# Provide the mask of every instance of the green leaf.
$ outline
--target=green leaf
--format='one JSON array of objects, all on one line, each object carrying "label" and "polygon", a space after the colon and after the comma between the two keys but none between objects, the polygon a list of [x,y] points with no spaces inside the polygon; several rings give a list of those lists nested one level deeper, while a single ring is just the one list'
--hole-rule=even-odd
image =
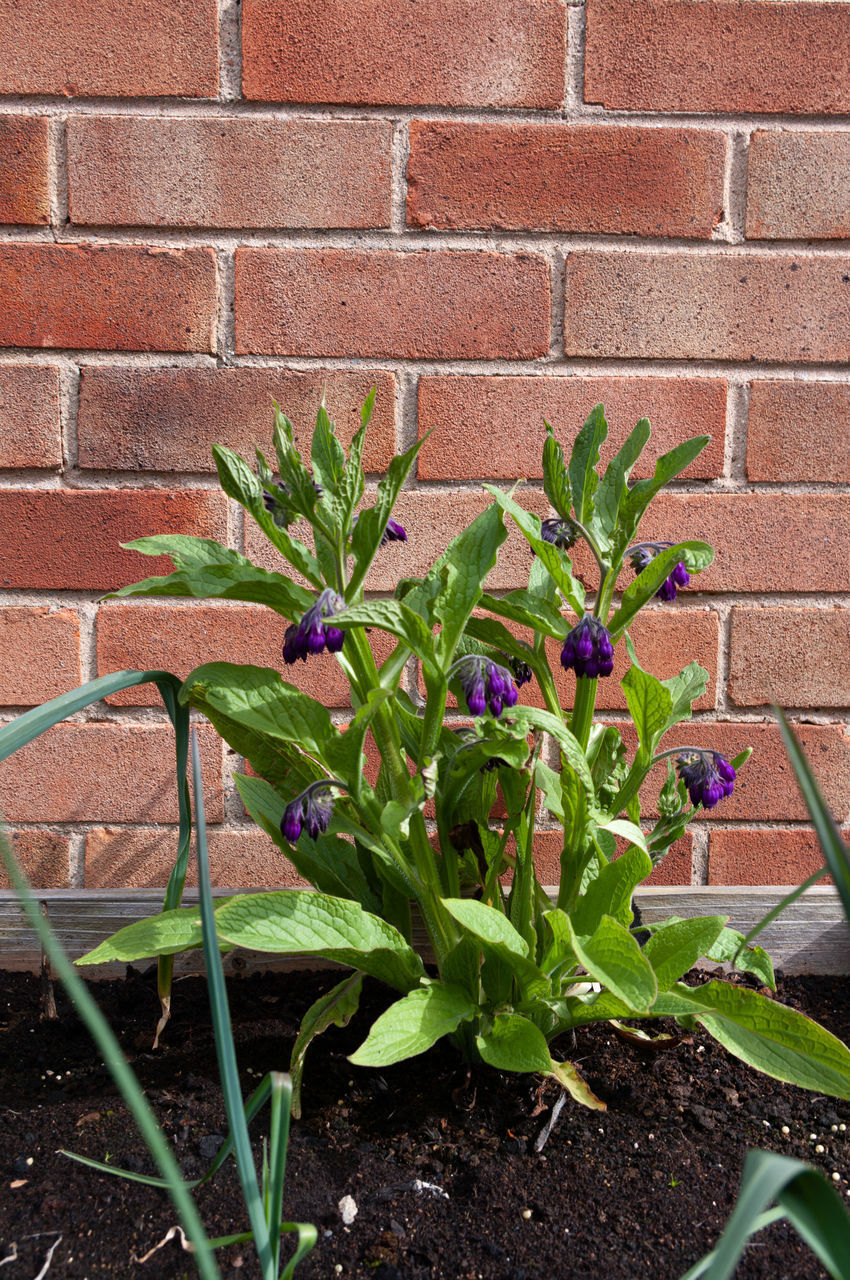
[{"label": "green leaf", "polygon": [[544,1034],[530,1021],[518,1013],[500,1013],[495,1016],[490,1032],[476,1036],[476,1045],[483,1060],[498,1070],[516,1072],[550,1074],[553,1065]]},{"label": "green leaf", "polygon": [[529,957],[529,946],[502,912],[474,899],[456,899],[448,898],[443,900],[446,910],[470,932],[482,941],[495,944],[500,944],[509,952],[522,957]]},{"label": "green leaf", "polygon": [[498,549],[506,539],[507,534],[498,505],[492,503],[460,534],[451,542],[435,568],[444,577],[442,588],[433,601],[433,618],[442,626],[435,645],[438,662],[443,672],[447,671],[454,657],[457,642],[473,609],[480,599],[484,580],[496,563]]},{"label": "green leaf", "polygon": [[748,989],[712,980],[694,989],[677,983],[673,990],[678,996],[693,1002],[693,1015],[731,1053],[768,1075],[814,1091],[850,1100],[850,1050],[828,1031],[798,1012]]},{"label": "green leaf", "polygon": [[652,873],[652,864],[648,855],[639,847],[633,845],[622,856],[607,864],[591,882],[571,914],[572,925],[577,934],[588,935],[595,931],[600,920],[606,915],[612,917],[625,927],[631,924],[633,916],[631,905],[634,889]]},{"label": "green leaf", "polygon": [[232,900],[217,912],[217,926],[220,938],[251,950],[298,955],[319,956],[363,971],[404,992],[415,986],[424,972],[422,961],[394,928],[353,902],[311,891],[289,890],[278,892],[244,895]]},{"label": "green leaf", "polygon": [[[302,543],[288,535],[285,530],[276,524],[264,505],[262,484],[252,469],[233,451],[223,446],[213,445],[213,452],[222,488],[228,496],[239,502],[252,517],[272,544],[291,565],[318,588],[324,586],[317,560]],[[310,484],[314,505],[316,495]],[[294,499],[290,480],[290,499]]]},{"label": "green leaf", "polygon": [[600,823],[597,830],[607,832],[613,836],[625,839],[642,851],[648,854],[648,847],[646,838],[641,828],[634,823],[623,819],[615,819]]},{"label": "green leaf", "polygon": [[607,437],[608,430],[603,404],[597,404],[576,437],[570,459],[569,472],[573,506],[577,520],[586,526],[593,513],[593,499],[598,483],[598,478],[595,470],[601,446]]},{"label": "green leaf", "polygon": [[709,916],[674,922],[656,930],[644,945],[643,952],[655,971],[659,991],[666,991],[701,958],[706,955],[721,933],[728,917],[718,916]]},{"label": "green leaf", "polygon": [[514,976],[519,984],[523,997],[529,999],[549,989],[545,976],[529,956],[528,944],[503,913],[474,899],[449,899],[443,899],[443,904],[449,913],[471,934],[478,939],[483,949]]},{"label": "green leaf", "polygon": [[565,463],[563,449],[554,436],[553,429],[544,418],[544,423],[547,435],[544,442],[542,463],[544,490],[551,505],[561,518],[569,520],[572,504],[569,475]]},{"label": "green leaf", "polygon": [[265,604],[287,619],[300,616],[314,601],[313,594],[280,574],[260,568],[244,557],[212,540],[173,535],[159,535],[121,544],[124,548],[152,556],[168,555],[175,566],[175,572],[164,576],[148,578],[112,592],[104,599],[137,596],[161,596],[229,599]]},{"label": "green leaf", "polygon": [[672,706],[665,730],[683,721],[691,718],[693,703],[704,694],[709,678],[709,673],[694,660],[677,675],[661,682],[671,695]]},{"label": "green leaf", "polygon": [[621,507],[621,530],[623,538],[623,550],[633,540],[643,514],[656,493],[690,465],[710,441],[710,436],[700,436],[685,442],[658,458],[653,478],[637,481],[631,488]]},{"label": "green leaf", "polygon": [[484,489],[493,496],[498,504],[515,522],[563,596],[577,615],[582,616],[584,609],[585,593],[582,585],[572,574],[572,567],[568,556],[563,551],[542,539],[540,517],[522,508],[512,497],[493,486],[485,484]]},{"label": "green leaf", "polygon": [[589,524],[589,530],[603,551],[608,552],[611,548],[621,505],[628,493],[627,481],[634,465],[651,434],[649,421],[644,418],[639,421],[621,448],[608,465],[595,496],[593,514]]},{"label": "green leaf", "polygon": [[563,641],[571,628],[555,605],[537,595],[527,591],[515,590],[500,598],[484,593],[479,602],[480,606],[493,613],[556,639]]},{"label": "green leaf", "polygon": [[323,491],[331,497],[335,497],[345,469],[345,453],[335,434],[335,430],[322,403],[318,409],[311,447],[311,461],[315,480]]},{"label": "green leaf", "polygon": [[625,589],[619,606],[607,625],[613,641],[617,639],[629,625],[639,611],[654,595],[679,562],[683,562],[690,573],[696,573],[710,565],[714,557],[714,550],[707,544],[697,541],[685,541],[661,551],[638,575]]},{"label": "green leaf", "polygon": [[219,711],[229,718],[270,739],[298,744],[304,751],[321,756],[324,746],[336,731],[331,722],[329,713],[322,705],[283,680],[279,672],[266,668],[217,662],[202,665],[190,673],[183,685],[180,696],[181,703],[203,710],[208,706]]},{"label": "green leaf", "polygon": [[578,778],[592,806],[594,799],[593,781],[586,757],[578,741],[555,715],[543,709],[518,705],[510,709],[509,715],[518,732],[526,734],[534,730],[542,730],[551,734],[558,742],[562,755]]},{"label": "green leaf", "polygon": [[652,757],[658,742],[668,724],[673,704],[672,695],[659,679],[642,669],[633,658],[633,664],[627,671],[621,682],[629,710],[639,737],[641,754],[648,760]]},{"label": "green leaf", "polygon": [[360,1066],[385,1066],[423,1053],[442,1037],[456,1030],[461,1022],[471,1020],[479,1010],[466,991],[460,987],[434,982],[409,992],[404,998],[396,1002],[373,1023],[365,1042],[348,1058],[352,1064]]},{"label": "green leaf", "polygon": [[[850,1280],[850,1219],[838,1194],[822,1174],[800,1161],[771,1152],[756,1150],[748,1153],[736,1204],[715,1250],[690,1269],[683,1280],[694,1280],[703,1275],[709,1280],[731,1280],[750,1235],[778,1216],[786,1216],[835,1280]],[[775,1200],[778,1210],[765,1214],[765,1208]]]},{"label": "green leaf", "polygon": [[292,1116],[297,1119],[301,1116],[301,1088],[306,1052],[312,1040],[332,1026],[346,1027],[358,1008],[364,975],[359,971],[344,979],[312,1004],[303,1018],[293,1047],[289,1069],[292,1080]]},{"label": "green leaf", "polygon": [[636,1013],[648,1013],[658,994],[656,979],[651,965],[630,933],[616,920],[607,915],[602,918],[591,937],[578,937],[573,926],[572,945],[578,959],[593,979],[601,983]]},{"label": "green leaf", "polygon": [[359,627],[374,627],[394,635],[430,668],[434,669],[436,660],[433,635],[426,622],[403,602],[395,600],[371,600],[350,606],[334,617],[334,625],[343,630]]},{"label": "green leaf", "polygon": [[749,972],[759,978],[761,982],[772,990],[777,987],[772,963],[767,952],[758,946],[747,947],[742,953],[741,949],[745,942],[744,936],[740,932],[726,927],[722,931],[717,940],[706,953],[706,958],[716,963],[732,963],[740,972]]},{"label": "green leaf", "polygon": [[398,496],[420,449],[427,439],[430,432],[424,435],[402,455],[395,456],[391,461],[385,476],[378,484],[375,506],[361,511],[352,536],[352,549],[355,565],[345,596],[348,601],[355,599],[362,586],[375,555],[380,547],[382,537]]},{"label": "green leaf", "polygon": [[114,961],[125,962],[162,955],[173,955],[185,950],[200,947],[202,943],[202,936],[200,912],[198,907],[173,909],[133,923],[118,931],[76,961],[78,965],[100,964]]}]

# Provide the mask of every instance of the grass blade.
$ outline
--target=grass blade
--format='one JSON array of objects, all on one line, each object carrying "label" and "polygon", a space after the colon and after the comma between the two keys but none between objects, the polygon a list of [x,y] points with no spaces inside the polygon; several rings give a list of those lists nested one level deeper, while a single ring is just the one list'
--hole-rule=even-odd
[{"label": "grass blade", "polygon": [[236,1060],[222,964],[218,946],[211,888],[200,761],[196,732],[193,728],[191,735],[191,761],[196,810],[196,838],[199,869],[199,889],[204,951],[216,1048],[226,1111],[238,1172],[264,1279],[275,1280],[272,1251],[263,1206],[263,1202],[252,1154],[244,1110]]},{"label": "grass blade", "polygon": [[288,1075],[274,1071],[271,1075],[271,1114],[268,1191],[268,1219],[271,1245],[274,1256],[275,1273],[279,1267],[281,1223],[285,1173],[290,1123],[292,1092],[292,1080]]},{"label": "grass blade", "polygon": [[0,856],[30,924],[36,932],[56,974],[61,980],[97,1046],[103,1059],[135,1120],[141,1134],[167,1185],[169,1193],[194,1248],[199,1272],[204,1280],[220,1280],[220,1274],[195,1205],[183,1180],[171,1149],[114,1034],[52,931],[17,864],[4,836],[0,832]]}]

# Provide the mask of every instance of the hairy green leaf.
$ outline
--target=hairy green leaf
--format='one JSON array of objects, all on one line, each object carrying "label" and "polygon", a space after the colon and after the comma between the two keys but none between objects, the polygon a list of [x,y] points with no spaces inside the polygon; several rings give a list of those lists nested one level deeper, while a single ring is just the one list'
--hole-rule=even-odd
[{"label": "hairy green leaf", "polygon": [[423,1053],[442,1037],[456,1030],[461,1023],[472,1019],[478,1010],[468,993],[460,987],[434,982],[411,991],[402,999],[396,1002],[376,1020],[363,1044],[349,1057],[349,1061],[358,1066],[385,1066]]}]

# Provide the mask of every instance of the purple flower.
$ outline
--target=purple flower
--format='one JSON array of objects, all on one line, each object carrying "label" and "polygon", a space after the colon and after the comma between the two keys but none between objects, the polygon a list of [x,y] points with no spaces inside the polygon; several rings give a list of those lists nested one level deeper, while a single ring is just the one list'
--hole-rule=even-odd
[{"label": "purple flower", "polygon": [[518,693],[510,671],[484,656],[476,655],[465,655],[453,664],[449,674],[456,676],[459,682],[470,713],[476,716],[483,715],[488,708],[495,719],[499,717],[504,707],[513,707],[518,699]]},{"label": "purple flower", "polygon": [[[660,552],[672,546],[670,542],[636,544],[626,552],[636,573],[642,572]],[[656,596],[667,602],[673,601],[676,597],[678,589],[687,585],[690,581],[690,577],[683,562],[678,562],[671,573],[664,581],[656,592]]]},{"label": "purple flower", "polygon": [[334,801],[330,787],[343,785],[334,779],[329,781],[320,781],[311,784],[286,806],[280,828],[283,835],[290,843],[296,843],[303,831],[313,840],[328,829],[333,813]]},{"label": "purple flower", "polygon": [[325,648],[332,653],[339,652],[343,646],[344,630],[324,622],[326,618],[333,617],[345,608],[345,601],[330,589],[326,589],[318,597],[315,604],[305,612],[299,623],[293,623],[287,627],[284,638],[283,655],[285,663],[291,665],[299,658],[305,662],[308,655],[321,653]]},{"label": "purple flower", "polygon": [[677,759],[677,768],[680,778],[685,782],[691,802],[695,806],[701,803],[705,809],[713,809],[721,799],[732,796],[736,771],[726,758],[714,751],[701,751],[696,749],[684,751]]},{"label": "purple flower", "polygon": [[587,613],[567,636],[561,652],[561,664],[566,669],[573,669],[578,677],[594,678],[611,675],[613,668],[613,645],[608,631],[599,619]]},{"label": "purple flower", "polygon": [[541,525],[541,538],[545,541],[562,549],[569,550],[574,544],[578,535],[578,531],[573,521],[559,517],[543,519]]},{"label": "purple flower", "polygon": [[504,655],[506,664],[510,671],[517,686],[521,687],[531,681],[533,677],[533,670],[525,661],[509,655]]},{"label": "purple flower", "polygon": [[388,518],[386,527],[382,536],[380,546],[384,546],[391,542],[399,541],[403,542],[407,542],[407,535],[403,526],[392,518]]}]

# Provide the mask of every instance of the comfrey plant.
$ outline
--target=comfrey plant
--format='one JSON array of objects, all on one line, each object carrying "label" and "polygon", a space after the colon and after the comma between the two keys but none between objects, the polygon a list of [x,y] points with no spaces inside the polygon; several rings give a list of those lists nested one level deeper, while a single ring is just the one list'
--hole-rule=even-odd
[{"label": "comfrey plant", "polygon": [[[596,468],[608,427],[600,404],[576,436],[568,463],[550,427],[543,446],[544,488],[555,514],[543,522],[508,493],[486,486],[494,501],[450,544],[424,579],[403,579],[392,599],[366,600],[363,591],[372,562],[407,536],[391,513],[422,441],[394,460],[375,493],[367,495],[361,462],[372,395],[347,456],[323,407],[317,416],[309,468],[297,450],[291,422],[277,409],[274,430],[277,477],[259,452],[256,470],[223,446],[214,450],[223,489],[244,507],[294,574],[265,570],[214,541],[180,536],[145,537],[130,545],[146,555],[169,555],[175,571],[125,588],[117,594],[213,597],[264,603],[280,616],[283,663],[310,662],[323,650],[333,653],[350,681],[353,719],[337,726],[321,703],[299,691],[275,670],[219,662],[197,668],[180,687],[179,704],[200,710],[252,768],[236,781],[246,809],[316,890],[241,895],[216,907],[216,929],[221,946],[324,957],[354,970],[307,1013],[290,1064],[297,1090],[307,1045],[315,1033],[353,1017],[364,973],[378,978],[400,993],[351,1058],[359,1066],[383,1066],[421,1053],[442,1036],[451,1037],[465,1057],[504,1070],[550,1074],[587,1107],[603,1108],[577,1070],[550,1046],[590,1021],[674,1018],[686,1029],[700,1023],[732,1052],[771,1075],[827,1093],[850,1098],[850,1051],[813,1022],[753,991],[712,980],[691,987],[680,980],[701,957],[738,963],[772,985],[771,962],[718,917],[666,920],[642,930],[633,918],[632,896],[695,815],[724,801],[748,752],[732,760],[673,734],[706,686],[707,674],[695,663],[663,681],[642,666],[627,632],[638,612],[657,595],[667,601],[712,559],[712,549],[700,541],[640,543],[637,529],[652,498],[698,456],[708,437],[685,442],[657,461],[652,475],[632,483],[630,475],[651,433],[642,419],[600,477]],[[174,910],[182,874],[178,863],[164,914],[124,929],[84,958],[84,963],[169,955],[200,942],[198,912]],[[631,758],[618,727],[593,723],[598,680],[610,679],[618,642],[629,652],[622,685],[638,740]],[[533,554],[527,588],[496,597],[484,585],[506,536],[505,517],[521,531]],[[532,854],[539,806],[564,829],[558,891],[552,902],[536,878]],[[548,654],[551,643],[575,683],[572,711],[562,709]],[[657,767],[663,771],[655,823],[641,827],[641,789]],[[436,969],[428,970],[411,943],[411,903],[424,920]],[[370,645],[369,630],[387,632],[396,645],[378,668]],[[374,784],[367,779],[363,746],[369,733],[381,762]],[[573,570],[572,547],[589,556],[591,595]],[[425,697],[406,693],[401,676],[416,659]],[[450,691],[472,723],[454,727],[445,720]],[[312,546],[292,532],[297,521],[312,532]],[[535,696],[521,703],[518,690],[531,679]],[[498,788],[505,816],[492,818]]]}]

